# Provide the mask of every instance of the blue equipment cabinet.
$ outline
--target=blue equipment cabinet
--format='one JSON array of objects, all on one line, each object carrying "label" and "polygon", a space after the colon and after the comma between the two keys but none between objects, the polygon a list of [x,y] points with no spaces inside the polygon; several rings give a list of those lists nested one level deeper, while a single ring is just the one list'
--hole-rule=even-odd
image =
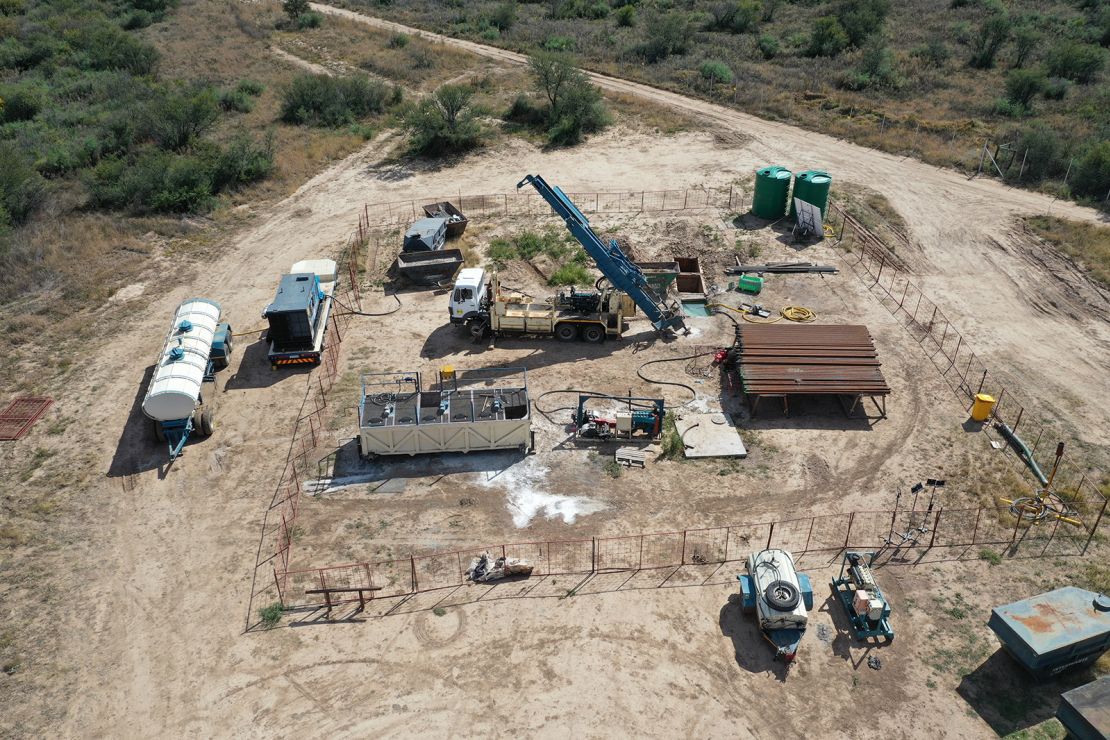
[{"label": "blue equipment cabinet", "polygon": [[888,642],[893,641],[894,633],[889,623],[890,607],[875,579],[870,567],[874,560],[876,553],[847,551],[843,557],[840,575],[831,582],[832,589],[845,611],[856,638],[862,641],[882,637]]},{"label": "blue equipment cabinet", "polygon": [[997,635],[1004,649],[1036,678],[1042,680],[1051,678],[1064,671],[1085,667],[1093,663],[1110,648],[1110,595],[1103,595],[1075,587],[1064,587],[993,609],[987,624]]}]

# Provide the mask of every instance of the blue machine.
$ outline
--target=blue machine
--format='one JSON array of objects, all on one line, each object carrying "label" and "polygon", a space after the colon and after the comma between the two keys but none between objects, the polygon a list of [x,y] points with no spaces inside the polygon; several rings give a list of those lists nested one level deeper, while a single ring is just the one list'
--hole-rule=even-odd
[{"label": "blue machine", "polygon": [[1110,648],[1110,595],[1099,594],[1075,587],[1065,587],[992,609],[987,625],[996,633],[1004,649],[1038,679],[1049,679],[1067,670],[1082,668],[1093,663]]},{"label": "blue machine", "polygon": [[559,216],[563,218],[568,229],[595,262],[602,273],[616,289],[629,295],[658,331],[680,329],[687,333],[682,314],[676,305],[669,306],[657,296],[648,283],[642,270],[628,259],[615,240],[606,245],[594,232],[586,218],[560,188],[549,186],[540,175],[528,175],[516,185],[518,189],[530,183]]},{"label": "blue machine", "polygon": [[883,637],[888,643],[894,639],[894,633],[888,622],[891,610],[876,581],[870,567],[876,557],[874,552],[865,553],[849,551],[844,554],[839,577],[832,580],[831,585],[847,615],[856,638],[862,641],[872,638]]},{"label": "blue machine", "polygon": [[[654,440],[660,435],[665,414],[665,403],[663,399],[606,396],[594,394],[579,395],[578,404],[574,419],[575,431],[576,436],[604,440],[615,439],[631,439],[635,435]],[[596,413],[587,408],[591,401],[608,400],[626,406],[627,410],[619,410],[614,413]]]}]

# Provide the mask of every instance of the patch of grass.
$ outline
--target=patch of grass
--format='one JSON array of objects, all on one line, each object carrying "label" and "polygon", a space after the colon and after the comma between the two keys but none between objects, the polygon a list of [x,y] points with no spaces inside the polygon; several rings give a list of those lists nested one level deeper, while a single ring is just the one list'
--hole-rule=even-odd
[{"label": "patch of grass", "polygon": [[526,260],[543,254],[557,264],[561,264],[569,259],[581,265],[586,263],[588,259],[583,250],[577,247],[570,236],[554,229],[548,229],[541,233],[528,229],[508,237],[502,237],[491,240],[487,254],[489,261],[498,269],[503,268],[509,260],[520,259]]},{"label": "patch of grass", "polygon": [[445,608],[436,606],[433,610],[433,614],[438,617],[446,616],[447,611]]},{"label": "patch of grass", "polygon": [[1063,740],[1069,735],[1063,726],[1057,719],[1053,717],[1037,725],[1013,732],[1003,736],[1003,740]]},{"label": "patch of grass", "polygon": [[561,286],[588,285],[592,283],[593,279],[589,272],[582,265],[575,263],[571,263],[562,266],[552,274],[547,283],[552,286]]},{"label": "patch of grass", "polygon": [[668,460],[685,460],[685,445],[677,429],[675,419],[673,412],[667,412],[664,418],[661,439],[661,447],[660,458]]},{"label": "patch of grass", "polygon": [[996,566],[1002,563],[1002,557],[1000,554],[989,548],[984,548],[979,551],[978,555],[979,559],[986,561],[992,566]]},{"label": "patch of grass", "polygon": [[620,478],[623,473],[623,466],[614,459],[607,459],[602,465],[602,469],[605,474],[614,479]]},{"label": "patch of grass", "polygon": [[1077,585],[1088,590],[1103,593],[1110,594],[1110,567],[1093,563],[1088,563],[1083,568],[1075,580]]},{"label": "patch of grass", "polygon": [[282,605],[278,602],[274,602],[267,606],[258,608],[258,612],[261,623],[265,629],[271,629],[277,625],[281,618],[283,613]]},{"label": "patch of grass", "polygon": [[1032,216],[1026,218],[1024,222],[1031,231],[1077,261],[1087,270],[1093,278],[1104,286],[1110,287],[1110,227],[1090,223],[1078,222],[1051,216]]}]

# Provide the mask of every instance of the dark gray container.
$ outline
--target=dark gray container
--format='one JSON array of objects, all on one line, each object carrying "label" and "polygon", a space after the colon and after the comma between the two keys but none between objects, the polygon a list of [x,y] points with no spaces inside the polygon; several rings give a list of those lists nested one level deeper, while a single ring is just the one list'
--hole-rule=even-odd
[{"label": "dark gray container", "polygon": [[442,249],[445,243],[448,219],[444,217],[427,217],[419,220],[412,224],[406,232],[404,238],[402,251],[407,253],[427,251],[437,251]]},{"label": "dark gray container", "polygon": [[1068,691],[1061,696],[1061,702],[1056,714],[1057,719],[1064,725],[1069,737],[1078,740],[1101,740],[1110,736],[1110,676],[1104,676],[1098,680]]}]

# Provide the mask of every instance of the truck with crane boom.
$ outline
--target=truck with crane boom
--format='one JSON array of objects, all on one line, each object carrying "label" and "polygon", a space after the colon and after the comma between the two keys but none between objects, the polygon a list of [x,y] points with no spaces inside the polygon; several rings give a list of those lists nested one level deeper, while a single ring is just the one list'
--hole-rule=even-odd
[{"label": "truck with crane boom", "polygon": [[468,268],[460,272],[449,301],[449,317],[453,324],[466,327],[476,339],[491,331],[494,335],[519,334],[553,336],[566,342],[579,338],[589,342],[600,342],[607,336],[620,336],[627,327],[626,318],[634,315],[637,307],[645,314],[657,331],[686,330],[681,310],[676,301],[668,303],[652,289],[644,272],[626,256],[615,239],[605,244],[590,227],[588,220],[560,188],[550,186],[540,175],[528,175],[517,184],[517,189],[529,183],[563,220],[567,228],[596,264],[603,276],[595,285],[596,290],[578,290],[573,286],[545,302],[537,302],[525,294],[502,287],[496,275],[490,275],[482,268]]}]

